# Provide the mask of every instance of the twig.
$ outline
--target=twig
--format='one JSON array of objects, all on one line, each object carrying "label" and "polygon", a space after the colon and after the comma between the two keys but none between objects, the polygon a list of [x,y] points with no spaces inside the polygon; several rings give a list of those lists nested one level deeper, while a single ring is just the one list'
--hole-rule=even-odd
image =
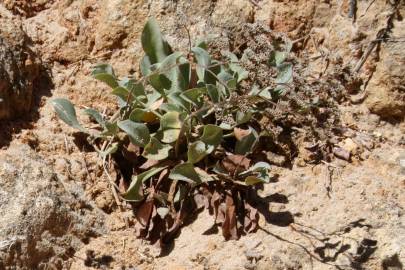
[{"label": "twig", "polygon": [[350,4],[348,17],[351,18],[352,18],[353,24],[356,20],[356,16],[357,6],[357,0],[350,0]]},{"label": "twig", "polygon": [[401,4],[402,0],[398,0],[393,8],[390,15],[389,16],[386,25],[386,27],[381,30],[377,33],[376,38],[375,40],[371,41],[365,52],[360,59],[354,69],[354,72],[358,73],[366,61],[367,59],[378,43],[380,43],[382,39],[386,38],[387,35],[393,26],[393,21],[398,8]]},{"label": "twig", "polygon": [[364,13],[359,17],[361,17],[365,16],[369,9],[373,4],[375,1],[376,0],[372,0],[365,10]]},{"label": "twig", "polygon": [[82,156],[86,171],[87,175],[89,178],[90,179],[94,182],[94,180],[91,176],[88,166],[86,158],[83,152],[82,151]]},{"label": "twig", "polygon": [[175,145],[175,156],[178,157],[179,153],[180,144],[181,138],[184,134],[186,128],[187,122],[193,118],[198,114],[212,107],[214,105],[210,103],[209,106],[204,106],[198,110],[192,113],[184,120],[180,130],[179,133],[179,135]]},{"label": "twig", "polygon": [[103,168],[105,173],[106,173],[108,181],[109,181],[113,195],[117,205],[120,207],[121,207],[121,203],[118,195],[116,189],[118,189],[118,188],[112,179],[106,167],[105,162],[103,162]]},{"label": "twig", "polygon": [[64,135],[65,151],[66,149],[67,154],[70,154],[69,147],[66,135]]},{"label": "twig", "polygon": [[327,262],[323,260],[308,250],[309,249],[302,244],[293,242],[287,239],[283,238],[276,234],[272,233],[268,230],[262,227],[259,227],[259,229],[263,231],[269,235],[277,239],[277,240],[285,242],[301,248],[310,258],[311,260],[311,264],[313,264],[312,258],[313,259],[323,264],[332,266],[337,267],[346,267],[346,265],[342,265],[334,264]]},{"label": "twig", "polygon": [[185,28],[188,38],[189,48],[189,56],[191,53],[192,45],[191,41],[191,37],[190,32],[187,26],[185,25],[182,26]]},{"label": "twig", "polygon": [[377,43],[376,41],[372,41],[367,48],[365,52],[362,56],[358,63],[357,64],[354,70],[357,74],[358,73],[364,64],[368,57],[371,53],[375,47]]},{"label": "twig", "polygon": [[255,0],[249,0],[251,3],[259,9],[261,9],[262,8],[260,4]]},{"label": "twig", "polygon": [[325,186],[326,188],[328,198],[331,198],[330,193],[331,195],[332,190],[333,178],[334,170],[336,169],[339,175],[340,175],[339,171],[341,168],[325,161],[321,160],[321,162],[325,164],[327,169],[327,182]]}]

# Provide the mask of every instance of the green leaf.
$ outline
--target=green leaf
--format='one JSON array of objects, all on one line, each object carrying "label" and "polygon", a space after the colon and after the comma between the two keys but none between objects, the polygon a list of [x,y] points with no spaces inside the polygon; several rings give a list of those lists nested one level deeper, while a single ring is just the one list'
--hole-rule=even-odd
[{"label": "green leaf", "polygon": [[130,113],[129,119],[135,122],[144,122],[149,123],[154,122],[157,118],[157,116],[152,112],[148,110],[137,108]]},{"label": "green leaf", "polygon": [[223,133],[222,129],[220,127],[210,124],[204,126],[203,134],[200,140],[207,144],[217,147],[220,143],[222,139]]},{"label": "green leaf", "polygon": [[170,111],[163,115],[161,119],[160,120],[160,127],[159,131],[162,142],[167,143],[171,143],[175,142],[178,138],[182,124],[181,114],[179,112],[175,111]]},{"label": "green leaf", "polygon": [[236,88],[237,82],[235,78],[232,75],[225,71],[221,71],[218,75],[218,79],[222,81],[221,82],[227,85],[231,90]]},{"label": "green leaf", "polygon": [[252,113],[249,109],[248,111],[242,112],[243,111],[238,111],[236,114],[236,121],[238,125],[240,125],[249,122],[252,116]]},{"label": "green leaf", "polygon": [[162,96],[158,91],[154,90],[151,91],[151,92],[147,94],[147,103],[145,104],[145,108],[151,108],[158,100],[162,98]]},{"label": "green leaf", "polygon": [[253,174],[245,178],[245,184],[248,185],[254,185],[260,183],[269,183],[270,179],[269,171],[271,167],[268,163],[264,162],[258,162],[246,171],[240,174]]},{"label": "green leaf", "polygon": [[119,129],[116,121],[112,123],[106,120],[104,130],[101,134],[103,136],[114,136],[118,133]]},{"label": "green leaf", "polygon": [[165,96],[166,95],[165,90],[167,90],[171,89],[172,85],[172,82],[163,74],[154,74],[149,76],[149,81],[153,88],[157,90],[162,96]]},{"label": "green leaf", "polygon": [[207,41],[202,39],[198,39],[195,43],[195,47],[199,47],[205,50],[209,49],[208,48]]},{"label": "green leaf", "polygon": [[156,72],[160,72],[164,74],[167,74],[176,69],[176,68],[179,63],[179,59],[184,55],[180,52],[175,52],[164,58],[164,59],[160,64],[157,69]]},{"label": "green leaf", "polygon": [[208,90],[204,87],[200,87],[202,88],[195,88],[187,90],[181,93],[181,97],[185,100],[198,107],[201,107],[203,103],[202,97],[207,91]]},{"label": "green leaf", "polygon": [[[185,63],[182,64],[178,66],[180,73],[181,77],[183,80],[183,84],[181,90],[184,90],[189,88],[190,81],[191,77],[191,67],[190,63],[186,60],[184,60]],[[181,61],[183,58],[180,59],[180,60]]]},{"label": "green leaf", "polygon": [[284,63],[284,62],[288,56],[288,52],[276,51],[272,51],[270,55],[269,64],[274,67],[277,67]]},{"label": "green leaf", "polygon": [[223,131],[220,127],[213,125],[205,125],[204,128],[203,134],[198,141],[191,144],[188,149],[188,162],[193,164],[198,162],[203,159],[207,155],[208,155],[214,151],[217,146],[221,143],[223,135]]},{"label": "green leaf", "polygon": [[[186,72],[184,75],[189,77],[189,74],[187,74],[186,70],[188,62],[181,52],[174,52],[165,58],[162,62],[157,65],[155,72],[161,75],[159,79],[164,89],[172,91],[185,90],[188,85],[188,78],[183,76],[182,72]],[[180,66],[183,66],[181,71]]]},{"label": "green leaf", "polygon": [[182,92],[178,91],[177,92],[173,92],[168,95],[167,97],[168,103],[170,103],[178,107],[178,108],[182,108],[183,112],[185,110],[189,112],[190,112],[191,108],[191,104],[187,101],[182,98],[181,95]]},{"label": "green leaf", "polygon": [[141,195],[140,193],[143,181],[144,182],[161,171],[167,167],[157,167],[159,168],[154,168],[142,173],[141,174],[132,176],[132,180],[130,185],[127,191],[123,194],[123,198],[126,200],[131,201],[135,201],[135,202],[143,200],[144,197],[142,193]]},{"label": "green leaf", "polygon": [[236,142],[235,150],[235,154],[244,155],[252,152],[254,147],[258,141],[259,136],[258,135],[255,129],[249,127],[250,133],[242,138],[242,139]]},{"label": "green leaf", "polygon": [[61,98],[57,98],[57,99],[52,100],[52,104],[59,118],[63,121],[70,126],[79,130],[87,133],[86,129],[85,129],[79,124],[74,106],[73,105],[69,100]]},{"label": "green leaf", "polygon": [[144,55],[144,56],[141,60],[140,64],[140,68],[141,74],[145,77],[150,75],[152,71],[151,72],[151,68],[152,64],[148,55]]},{"label": "green leaf", "polygon": [[180,113],[185,111],[184,110],[182,107],[181,107],[174,104],[169,103],[165,103],[160,106],[160,110],[161,110],[165,112],[175,111]]},{"label": "green leaf", "polygon": [[173,168],[169,175],[169,178],[173,180],[184,181],[193,184],[200,184],[201,180],[195,169],[193,165],[189,163],[182,163]]},{"label": "green leaf", "polygon": [[207,91],[209,96],[212,101],[212,102],[217,103],[220,101],[220,92],[219,92],[217,87],[216,86],[211,84],[207,84],[206,87],[207,87]]},{"label": "green leaf", "polygon": [[142,33],[141,40],[142,46],[145,52],[148,56],[150,63],[153,64],[163,61],[171,52],[171,49],[169,45],[163,37],[160,30],[159,26],[157,22],[154,18],[150,18],[147,22],[144,28]]},{"label": "green leaf", "polygon": [[161,123],[161,128],[162,130],[173,129],[180,129],[182,125],[182,122],[180,118],[181,113],[174,111],[170,112],[168,112],[162,116],[160,123]]},{"label": "green leaf", "polygon": [[133,79],[128,78],[124,78],[118,82],[119,84],[119,86],[123,87],[128,90],[128,92],[132,93],[134,97],[142,97],[142,98],[146,96],[145,90],[143,84],[137,82]]},{"label": "green leaf", "polygon": [[292,64],[288,63],[285,63],[278,67],[278,74],[276,79],[276,83],[283,84],[290,83],[292,80],[293,71],[293,67]]},{"label": "green leaf", "polygon": [[113,154],[117,151],[119,146],[118,142],[114,142],[116,143],[113,143],[110,147],[103,151],[99,151],[99,153],[103,159],[107,157],[109,155]]},{"label": "green leaf", "polygon": [[199,177],[201,181],[202,182],[204,183],[212,181],[219,180],[217,179],[219,178],[214,175],[209,174],[205,171],[197,167],[195,167],[195,170]]},{"label": "green leaf", "polygon": [[188,162],[193,164],[198,162],[204,158],[208,153],[208,152],[212,152],[214,149],[208,145],[201,141],[196,141],[189,145],[188,150],[188,154],[187,152],[188,158]]},{"label": "green leaf", "polygon": [[265,99],[269,99],[273,98],[272,91],[273,89],[270,87],[265,87],[267,88],[262,89],[259,94],[259,96]]},{"label": "green leaf", "polygon": [[88,108],[82,111],[87,115],[88,115],[96,121],[100,126],[105,127],[105,122],[101,114],[96,110],[91,108]]},{"label": "green leaf", "polygon": [[146,125],[144,124],[134,122],[130,120],[123,120],[125,121],[118,122],[118,124],[119,128],[128,134],[130,141],[134,144],[138,146],[143,147],[150,141],[150,134],[148,129]]},{"label": "green leaf", "polygon": [[145,158],[155,160],[162,160],[168,158],[170,149],[172,149],[172,146],[160,143],[160,141],[153,137],[151,137],[151,139],[149,143],[145,146],[143,154],[142,154]]},{"label": "green leaf", "polygon": [[193,53],[196,61],[198,65],[196,69],[197,75],[200,81],[204,82],[205,80],[205,71],[211,64],[211,57],[207,51],[200,47],[193,47],[191,50]]},{"label": "green leaf", "polygon": [[93,68],[92,75],[94,78],[103,82],[110,86],[111,88],[115,88],[119,86],[118,81],[117,83],[117,78],[114,73],[113,69],[110,65],[106,64],[100,64]]},{"label": "green leaf", "polygon": [[176,142],[180,134],[180,129],[167,129],[169,130],[159,131],[159,133],[162,133],[158,135],[161,137],[161,141],[165,143],[171,143]]},{"label": "green leaf", "polygon": [[226,52],[225,55],[230,61],[229,66],[230,70],[236,74],[237,76],[237,81],[238,83],[248,78],[249,72],[240,66],[237,62],[239,62],[239,61],[236,55],[231,52]]},{"label": "green leaf", "polygon": [[122,108],[123,107],[126,105],[129,93],[129,91],[123,87],[119,86],[115,88],[114,88],[112,92],[110,93],[118,97],[119,106]]},{"label": "green leaf", "polygon": [[262,179],[255,176],[249,176],[245,178],[245,184],[249,186],[254,185],[261,183],[265,183]]}]

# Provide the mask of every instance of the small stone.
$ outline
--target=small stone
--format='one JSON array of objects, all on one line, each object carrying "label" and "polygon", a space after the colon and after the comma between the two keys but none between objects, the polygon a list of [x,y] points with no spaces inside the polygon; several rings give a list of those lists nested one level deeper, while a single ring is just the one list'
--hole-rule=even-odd
[{"label": "small stone", "polygon": [[245,269],[252,270],[256,268],[256,265],[252,262],[246,262],[244,266]]},{"label": "small stone", "polygon": [[272,164],[273,164],[280,167],[284,165],[286,161],[286,157],[281,155],[276,154],[272,152],[267,152],[266,155],[267,159],[271,165]]},{"label": "small stone", "polygon": [[358,144],[353,140],[351,138],[347,138],[341,143],[340,147],[349,153],[350,153],[350,156],[353,156],[361,153],[360,148]]},{"label": "small stone", "polygon": [[335,147],[333,150],[334,155],[339,158],[344,160],[349,161],[350,159],[350,152],[345,149],[344,149],[340,147]]},{"label": "small stone", "polygon": [[355,95],[350,96],[350,100],[352,104],[359,104],[363,102],[367,96],[367,94],[368,93],[365,92]]},{"label": "small stone", "polygon": [[260,251],[259,251],[255,249],[249,249],[245,251],[245,255],[247,258],[247,259],[251,260],[256,259],[254,260],[259,261],[263,256]]}]

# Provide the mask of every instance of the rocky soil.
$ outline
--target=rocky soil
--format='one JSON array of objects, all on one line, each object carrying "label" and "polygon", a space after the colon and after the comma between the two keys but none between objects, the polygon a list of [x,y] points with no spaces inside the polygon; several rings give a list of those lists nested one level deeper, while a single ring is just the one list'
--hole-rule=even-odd
[{"label": "rocky soil", "polygon": [[[0,269],[392,269],[403,269],[405,262],[405,194],[405,125],[405,48],[404,1],[238,0],[207,1],[131,0],[66,0],[40,1],[0,0],[0,120],[0,199]],[[137,74],[141,55],[140,34],[148,15],[156,17],[170,42],[180,49],[188,50],[188,37],[185,25],[194,39],[202,38],[211,40],[211,49],[215,51],[225,47],[254,48],[255,42],[245,42],[242,25],[256,23],[286,35],[293,41],[293,55],[304,63],[302,76],[315,82],[323,80],[337,82],[344,90],[339,98],[338,115],[343,130],[334,145],[350,154],[349,160],[335,158],[330,162],[314,162],[307,143],[320,144],[324,143],[302,139],[289,169],[274,158],[274,183],[269,184],[261,191],[260,230],[235,241],[225,241],[208,214],[203,212],[185,226],[171,247],[161,250],[135,237],[132,210],[124,204],[118,207],[96,152],[86,146],[82,138],[57,118],[50,105],[51,98],[66,97],[79,107],[92,107],[110,114],[115,106],[107,88],[89,77],[92,65],[101,62],[110,62],[119,75]],[[86,117],[79,115],[82,121],[89,123]]]}]

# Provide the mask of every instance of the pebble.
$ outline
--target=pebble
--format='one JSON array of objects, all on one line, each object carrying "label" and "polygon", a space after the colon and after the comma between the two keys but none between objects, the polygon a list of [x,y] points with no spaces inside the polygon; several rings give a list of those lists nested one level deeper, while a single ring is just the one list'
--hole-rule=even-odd
[{"label": "pebble", "polygon": [[259,251],[255,249],[249,249],[245,251],[245,255],[247,258],[247,259],[251,260],[255,259],[256,261],[260,260],[263,256],[260,251]]}]

